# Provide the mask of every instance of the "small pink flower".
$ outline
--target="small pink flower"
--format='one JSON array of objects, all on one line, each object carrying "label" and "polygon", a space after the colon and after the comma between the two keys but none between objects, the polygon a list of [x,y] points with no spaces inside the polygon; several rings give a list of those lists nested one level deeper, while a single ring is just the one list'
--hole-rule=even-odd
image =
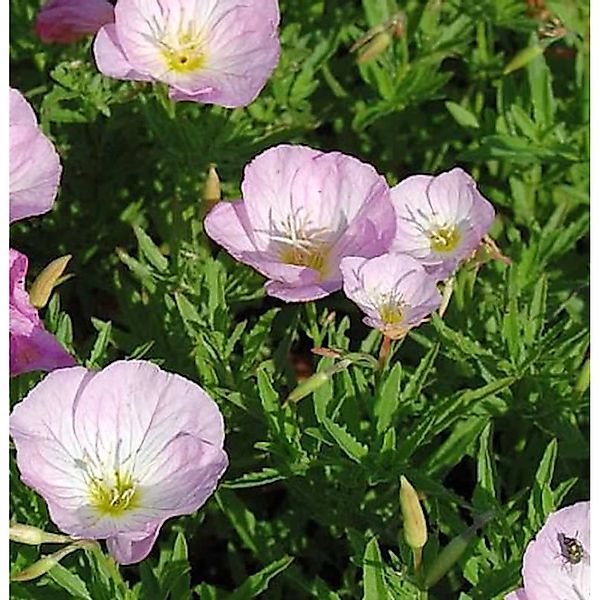
[{"label": "small pink flower", "polygon": [[523,577],[524,587],[506,596],[506,600],[591,600],[590,583],[591,574],[590,561],[590,502],[580,502],[552,513],[534,540],[529,543],[523,559]]},{"label": "small pink flower", "polygon": [[65,533],[81,539],[106,539],[109,550],[116,560],[124,565],[139,562],[148,555],[164,522],[171,517],[193,513],[203,505],[214,491],[228,464],[227,456],[223,449],[224,435],[223,419],[215,402],[197,385],[178,375],[168,373],[147,361],[118,361],[98,372],[76,367],[55,371],[38,384],[14,409],[10,417],[10,430],[17,452],[17,463],[23,482],[45,497],[52,521]]},{"label": "small pink flower", "polygon": [[446,278],[456,269],[460,262],[469,257],[478,247],[492,224],[495,213],[493,207],[479,192],[473,179],[459,167],[436,176],[418,175],[409,177],[394,187],[391,192],[397,216],[397,230],[392,249],[398,252],[409,254],[423,263],[427,270],[435,274],[441,279]]},{"label": "small pink flower", "polygon": [[10,376],[37,370],[51,371],[55,369],[74,365],[75,361],[52,335],[46,331],[36,309],[30,303],[28,294],[25,290],[25,281],[28,265],[27,257],[15,250],[10,249],[9,253],[10,261],[9,267],[10,283],[9,295],[10,365]]},{"label": "small pink flower", "polygon": [[94,34],[104,25],[114,21],[114,7],[106,0],[49,0],[38,13],[35,26],[35,31],[42,41],[46,43],[73,43],[90,34]]},{"label": "small pink flower", "polygon": [[342,272],[344,291],[348,298],[357,304],[366,315],[364,322],[371,327],[381,330],[384,334],[393,339],[401,338],[412,328],[417,326],[440,305],[441,297],[437,289],[435,277],[427,273],[419,261],[407,255],[389,253],[371,259],[348,257],[342,259],[340,267]]},{"label": "small pink flower", "polygon": [[113,78],[163,82],[169,86],[172,99],[214,104],[230,108],[248,105],[257,97],[278,62],[279,54],[278,26],[280,17],[277,0],[145,0],[119,0],[115,9],[115,23],[104,26],[99,32],[94,45],[94,51],[99,71]]},{"label": "small pink flower", "polygon": [[57,193],[61,171],[60,159],[52,143],[39,129],[36,117],[30,105],[18,90],[10,88],[9,123],[10,197],[10,222],[45,213],[51,209]]},{"label": "small pink flower", "polygon": [[227,250],[235,259],[251,266],[270,279],[265,286],[267,294],[288,301],[307,301],[323,297],[343,287],[339,264],[344,256],[372,257],[387,251],[395,230],[394,214],[385,180],[370,166],[338,152],[325,153],[302,146],[280,145],[261,154],[246,166],[242,186],[243,200],[216,204],[205,220],[205,228],[208,235]]}]

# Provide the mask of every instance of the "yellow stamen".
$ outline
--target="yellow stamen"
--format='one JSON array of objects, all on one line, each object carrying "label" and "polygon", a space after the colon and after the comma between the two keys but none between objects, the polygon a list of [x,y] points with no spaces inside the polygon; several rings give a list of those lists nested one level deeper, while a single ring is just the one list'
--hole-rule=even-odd
[{"label": "yellow stamen", "polygon": [[395,326],[399,325],[404,319],[404,315],[401,306],[394,304],[384,304],[379,310],[381,319],[386,325]]},{"label": "yellow stamen", "polygon": [[294,247],[284,248],[281,252],[281,259],[283,263],[299,266],[308,267],[317,271],[323,276],[325,273],[327,259],[328,249],[323,247],[310,247],[306,248]]},{"label": "yellow stamen", "polygon": [[459,229],[454,226],[446,226],[430,232],[429,237],[432,251],[442,253],[448,253],[454,251],[458,246],[461,240],[461,235]]},{"label": "yellow stamen", "polygon": [[202,42],[199,36],[192,36],[190,33],[180,34],[176,40],[163,40],[164,47],[162,51],[170,70],[180,73],[185,73],[201,69],[206,65],[206,58],[205,54],[202,50]]},{"label": "yellow stamen", "polygon": [[139,495],[136,490],[135,485],[130,476],[122,477],[119,472],[115,472],[115,476],[114,481],[110,483],[103,479],[92,479],[89,490],[91,504],[104,516],[108,515],[113,517],[122,515],[126,511],[136,507],[139,500]]}]

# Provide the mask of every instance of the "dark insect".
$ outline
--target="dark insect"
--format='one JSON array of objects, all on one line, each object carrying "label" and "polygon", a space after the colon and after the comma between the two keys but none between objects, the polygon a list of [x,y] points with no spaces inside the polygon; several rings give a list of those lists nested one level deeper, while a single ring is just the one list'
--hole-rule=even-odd
[{"label": "dark insect", "polygon": [[573,565],[580,563],[584,555],[584,550],[582,544],[575,538],[568,537],[562,533],[558,533],[558,538],[561,549],[561,556],[569,563]]}]

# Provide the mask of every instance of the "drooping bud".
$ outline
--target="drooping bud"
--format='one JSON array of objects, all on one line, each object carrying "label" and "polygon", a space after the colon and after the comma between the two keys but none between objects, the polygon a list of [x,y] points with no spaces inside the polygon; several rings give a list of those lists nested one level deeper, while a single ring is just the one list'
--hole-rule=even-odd
[{"label": "drooping bud", "polygon": [[68,536],[50,533],[44,531],[38,528],[27,525],[16,523],[10,523],[9,528],[9,539],[16,542],[31,545],[39,545],[49,543],[69,543],[74,540]]},{"label": "drooping bud", "polygon": [[289,395],[286,402],[296,403],[297,402],[314,392],[328,381],[334,374],[347,368],[353,361],[348,359],[343,359],[331,367],[328,368],[314,374],[298,385]]},{"label": "drooping bud", "polygon": [[400,504],[403,520],[404,539],[413,551],[415,570],[418,571],[421,564],[421,557],[422,549],[425,545],[427,541],[427,526],[424,513],[417,492],[405,477],[401,475],[400,484]]},{"label": "drooping bud", "polygon": [[29,581],[37,578],[45,574],[58,564],[66,556],[79,549],[87,549],[97,545],[97,542],[90,540],[79,540],[65,547],[50,555],[46,555],[28,567],[17,573],[11,576],[11,581]]},{"label": "drooping bud", "polygon": [[31,303],[35,308],[44,308],[49,299],[53,289],[59,282],[68,264],[73,255],[68,254],[52,261],[42,270],[33,283],[29,291],[29,295]]},{"label": "drooping bud", "polygon": [[483,526],[492,518],[493,514],[491,512],[483,515],[472,525],[462,533],[451,540],[442,550],[431,565],[424,578],[423,583],[424,588],[428,589],[435,585],[452,567],[461,557],[467,548],[477,529]]}]

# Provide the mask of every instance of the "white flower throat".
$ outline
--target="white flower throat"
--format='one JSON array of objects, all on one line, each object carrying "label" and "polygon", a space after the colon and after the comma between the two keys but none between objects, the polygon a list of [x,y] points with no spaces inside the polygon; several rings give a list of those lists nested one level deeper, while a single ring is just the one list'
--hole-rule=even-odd
[{"label": "white flower throat", "polygon": [[270,217],[271,226],[269,233],[270,241],[275,242],[279,260],[286,264],[311,268],[318,272],[323,278],[326,274],[328,269],[328,261],[331,250],[337,238],[337,233],[325,228],[312,226],[308,216],[300,214],[301,209],[297,209],[276,226]]}]

